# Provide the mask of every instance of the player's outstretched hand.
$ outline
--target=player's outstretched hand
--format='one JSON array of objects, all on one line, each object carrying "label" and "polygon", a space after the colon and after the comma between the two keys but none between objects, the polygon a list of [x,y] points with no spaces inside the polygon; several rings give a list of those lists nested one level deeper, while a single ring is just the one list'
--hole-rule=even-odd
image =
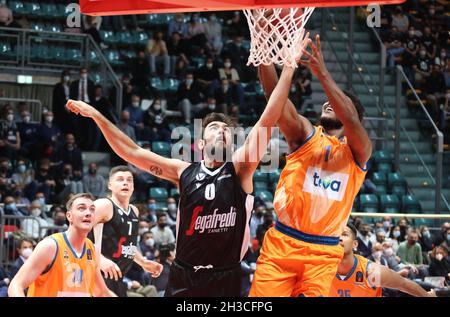
[{"label": "player's outstretched hand", "polygon": [[157,278],[161,273],[163,269],[163,267],[160,263],[153,261],[145,259],[141,266],[146,271],[150,273],[153,278]]},{"label": "player's outstretched hand", "polygon": [[119,278],[122,278],[122,274],[120,269],[119,266],[112,261],[103,257],[102,258],[100,262],[100,269],[103,273],[105,278],[108,278],[113,279],[117,282]]},{"label": "player's outstretched hand", "polygon": [[303,56],[307,59],[301,59],[297,62],[309,68],[312,73],[319,79],[324,76],[327,72],[326,66],[321,49],[320,35],[316,35],[316,44],[313,43],[311,39],[307,39],[307,45],[312,50],[310,54],[305,47],[302,52]]},{"label": "player's outstretched hand", "polygon": [[67,109],[76,114],[80,114],[85,117],[94,117],[97,111],[95,108],[86,103],[82,101],[78,101],[70,99],[67,102],[66,107]]},{"label": "player's outstretched hand", "polygon": [[432,291],[431,289],[428,293],[427,291],[428,294],[428,297],[437,297],[436,292],[433,288]]}]

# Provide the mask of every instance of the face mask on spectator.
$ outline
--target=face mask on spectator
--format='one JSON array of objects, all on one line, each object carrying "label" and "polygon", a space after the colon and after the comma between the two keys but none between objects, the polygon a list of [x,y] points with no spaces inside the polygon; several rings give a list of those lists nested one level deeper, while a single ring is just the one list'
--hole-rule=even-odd
[{"label": "face mask on spectator", "polygon": [[224,64],[225,69],[226,68],[230,68],[231,67],[231,63],[227,62],[225,63]]},{"label": "face mask on spectator", "polygon": [[12,120],[13,122],[14,116],[13,114],[12,114],[8,114],[6,117],[7,121],[11,122]]},{"label": "face mask on spectator", "polygon": [[53,116],[47,116],[46,115],[45,120],[47,123],[52,123],[53,119]]},{"label": "face mask on spectator", "polygon": [[155,124],[162,124],[163,120],[161,116],[159,115],[158,114],[155,118]]},{"label": "face mask on spectator", "polygon": [[391,224],[390,225],[390,221],[384,221],[383,224],[384,229],[385,228],[389,228]]},{"label": "face mask on spectator", "polygon": [[208,107],[210,110],[214,110],[216,106],[215,104],[211,103],[209,105],[208,103]]},{"label": "face mask on spectator", "polygon": [[145,227],[141,228],[140,227],[138,231],[139,235],[141,235],[149,231],[149,228]]},{"label": "face mask on spectator", "polygon": [[383,251],[383,252],[386,257],[391,257],[394,253],[393,249],[390,247],[388,248]]},{"label": "face mask on spectator", "polygon": [[435,255],[437,256],[435,258],[439,261],[441,261],[443,258],[443,254],[439,253]]},{"label": "face mask on spectator", "polygon": [[447,241],[450,241],[450,234],[447,234]]},{"label": "face mask on spectator", "polygon": [[161,105],[159,104],[155,104],[153,107],[155,111],[157,111],[161,110]]},{"label": "face mask on spectator", "polygon": [[10,210],[16,210],[17,208],[15,203],[9,203],[8,205],[7,203],[5,207]]},{"label": "face mask on spectator", "polygon": [[41,197],[37,199],[39,200],[37,201],[39,201],[41,205],[45,205],[45,197]]},{"label": "face mask on spectator", "polygon": [[145,240],[145,244],[149,247],[153,248],[155,243],[155,242],[153,238],[147,238],[149,239]]},{"label": "face mask on spectator", "polygon": [[382,254],[382,251],[375,251],[373,254],[374,259],[380,259]]},{"label": "face mask on spectator", "polygon": [[35,208],[31,210],[31,212],[32,216],[37,217],[39,217],[41,214],[41,210],[39,208]]},{"label": "face mask on spectator", "polygon": [[87,80],[88,74],[87,73],[83,73],[82,75],[81,73],[81,79],[85,80],[86,78]]},{"label": "face mask on spectator", "polygon": [[431,236],[429,231],[425,231],[422,233],[424,237],[429,238],[431,237],[429,236]]},{"label": "face mask on spectator", "polygon": [[212,69],[213,65],[212,63],[207,63],[206,66],[208,69]]},{"label": "face mask on spectator", "polygon": [[26,170],[26,166],[22,164],[18,166],[18,169],[19,173],[24,173]]},{"label": "face mask on spectator", "polygon": [[175,203],[172,203],[168,204],[168,209],[171,213],[172,212],[177,210],[177,205]]},{"label": "face mask on spectator", "polygon": [[65,83],[69,82],[70,78],[70,76],[64,76],[63,79]]},{"label": "face mask on spectator", "polygon": [[430,9],[429,12],[430,15],[434,15],[435,14],[435,10],[434,9]]},{"label": "face mask on spectator", "polygon": [[393,236],[396,238],[400,237],[400,233],[401,235],[400,231],[396,230],[398,231],[394,231],[393,234]]},{"label": "face mask on spectator", "polygon": [[139,102],[134,102],[133,101],[132,106],[135,108],[139,107]]},{"label": "face mask on spectator", "polygon": [[192,85],[193,81],[193,79],[186,79],[186,83],[188,86]]},{"label": "face mask on spectator", "polygon": [[426,51],[424,50],[420,50],[419,54],[420,56],[420,57],[424,58],[426,55]]},{"label": "face mask on spectator", "polygon": [[31,255],[33,251],[32,248],[26,248],[21,251],[21,256],[25,258],[26,259]]},{"label": "face mask on spectator", "polygon": [[228,91],[229,87],[229,85],[223,85],[222,88],[223,86],[223,91],[226,92]]},{"label": "face mask on spectator", "polygon": [[150,203],[149,205],[148,203],[148,208],[153,211],[156,210],[156,204],[154,203]]},{"label": "face mask on spectator", "polygon": [[31,116],[24,116],[22,119],[24,123],[29,123],[31,118],[29,117]]},{"label": "face mask on spectator", "polygon": [[410,37],[413,37],[415,33],[414,31],[410,31],[408,32]]}]

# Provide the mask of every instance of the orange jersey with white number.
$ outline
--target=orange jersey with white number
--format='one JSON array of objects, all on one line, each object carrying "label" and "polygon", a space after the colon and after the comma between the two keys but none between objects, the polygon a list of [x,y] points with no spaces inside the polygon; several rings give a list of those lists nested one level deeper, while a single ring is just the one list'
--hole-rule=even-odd
[{"label": "orange jersey with white number", "polygon": [[286,157],[286,165],[281,173],[274,199],[274,207],[279,221],[285,225],[307,234],[339,237],[350,215],[354,200],[364,180],[366,171],[356,163],[345,137],[339,139],[334,136],[325,135],[323,127],[317,126],[302,146]]},{"label": "orange jersey with white number", "polygon": [[94,285],[96,269],[96,262],[94,245],[90,240],[86,238],[83,250],[81,255],[77,256],[73,250],[67,238],[65,233],[57,233],[48,237],[56,242],[57,246],[57,250],[53,261],[48,269],[42,274],[30,285],[27,296],[32,297],[90,297],[94,295]]},{"label": "orange jersey with white number", "polygon": [[358,255],[354,255],[354,266],[345,278],[336,273],[336,275],[332,283],[329,295],[331,297],[382,297],[382,288],[374,285],[380,285],[375,281],[377,278],[377,274],[374,274],[369,265],[374,265],[374,263],[367,259]]}]

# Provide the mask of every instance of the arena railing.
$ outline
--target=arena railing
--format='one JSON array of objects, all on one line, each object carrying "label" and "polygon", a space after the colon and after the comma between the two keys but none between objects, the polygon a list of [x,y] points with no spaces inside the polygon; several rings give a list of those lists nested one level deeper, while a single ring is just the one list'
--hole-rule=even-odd
[{"label": "arena railing", "polygon": [[[5,74],[5,70],[11,73],[24,74],[30,74],[49,75],[55,77],[59,77],[62,70],[78,71],[80,67],[86,67],[90,70],[90,75],[97,75],[99,78],[90,78],[106,87],[114,87],[115,91],[115,101],[116,111],[120,111],[122,107],[122,84],[98,45],[89,34],[83,34],[67,32],[57,32],[15,28],[0,27],[0,42],[6,49],[10,48],[10,50],[5,52],[0,51],[0,66]],[[58,50],[62,50],[57,54],[68,54],[69,51],[73,52],[73,57],[66,55],[52,58],[53,54]],[[67,47],[68,51],[64,51]]]}]

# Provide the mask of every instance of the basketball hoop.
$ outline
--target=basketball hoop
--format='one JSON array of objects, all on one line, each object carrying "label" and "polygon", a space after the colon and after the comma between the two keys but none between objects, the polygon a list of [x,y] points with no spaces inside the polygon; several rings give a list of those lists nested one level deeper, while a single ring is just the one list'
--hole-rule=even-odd
[{"label": "basketball hoop", "polygon": [[247,20],[251,36],[251,46],[250,53],[247,65],[253,64],[256,67],[260,65],[270,65],[271,63],[293,67],[297,67],[296,59],[300,58],[302,53],[302,49],[306,46],[309,35],[304,28],[315,8],[313,7],[306,7],[304,8],[293,8],[285,9],[281,8],[267,9],[247,9],[243,10]]}]

